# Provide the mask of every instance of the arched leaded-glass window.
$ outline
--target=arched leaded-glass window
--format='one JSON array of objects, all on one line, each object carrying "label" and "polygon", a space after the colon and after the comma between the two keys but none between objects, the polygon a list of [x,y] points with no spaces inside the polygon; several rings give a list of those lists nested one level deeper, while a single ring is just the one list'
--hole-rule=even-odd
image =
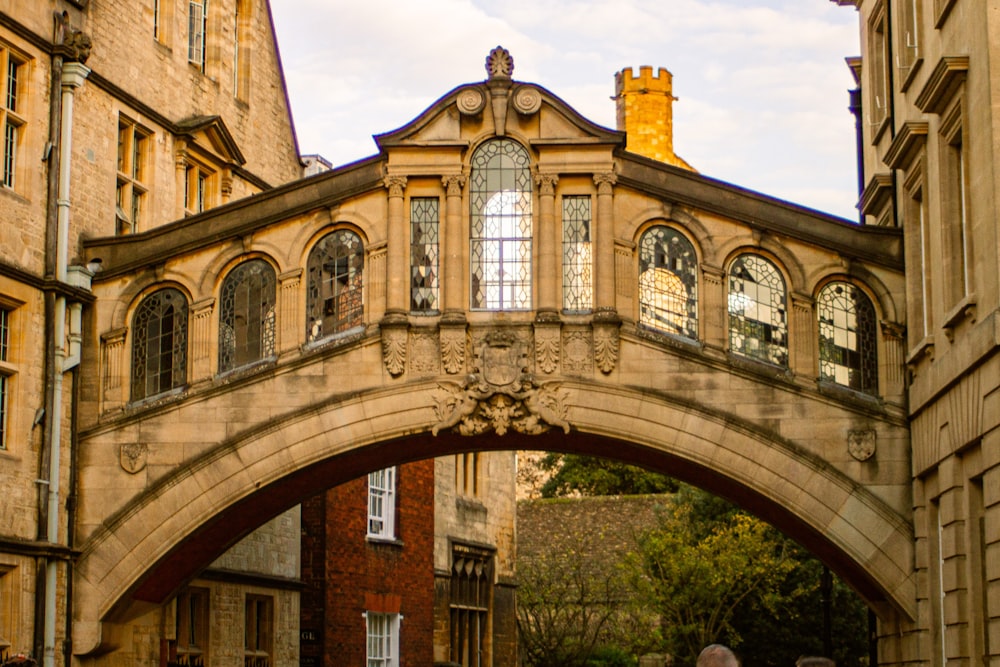
[{"label": "arched leaded-glass window", "polygon": [[820,351],[820,378],[864,392],[877,393],[877,320],[873,303],[860,288],[845,282],[834,282],[825,286],[820,293],[817,303]]},{"label": "arched leaded-glass window", "polygon": [[362,325],[363,305],[363,277],[364,249],[360,236],[348,230],[338,230],[322,238],[310,253],[307,266],[307,340],[312,341]]},{"label": "arched leaded-glass window", "polygon": [[502,310],[522,310],[531,308],[532,274],[532,193],[529,155],[521,145],[509,139],[494,139],[480,146],[473,155],[470,185],[471,216],[470,259],[471,307],[475,309]]},{"label": "arched leaded-glass window", "polygon": [[143,299],[133,315],[132,326],[133,341],[132,346],[131,400],[138,400],[156,395],[186,384],[188,305],[186,299],[178,289],[168,288],[153,293]]},{"label": "arched leaded-glass window", "polygon": [[241,264],[229,273],[223,283],[220,299],[219,350],[219,372],[225,372],[268,357],[274,354],[276,281],[274,269],[264,260],[252,260]]},{"label": "arched leaded-glass window", "polygon": [[639,248],[639,294],[640,320],[643,324],[672,333],[696,339],[698,334],[697,313],[697,259],[693,246],[688,239],[674,229],[664,226],[655,226],[646,231],[641,238]]},{"label": "arched leaded-glass window", "polygon": [[781,366],[787,366],[788,359],[786,290],[784,280],[780,272],[772,262],[758,255],[748,254],[737,258],[730,267],[728,288],[729,338],[731,352]]}]

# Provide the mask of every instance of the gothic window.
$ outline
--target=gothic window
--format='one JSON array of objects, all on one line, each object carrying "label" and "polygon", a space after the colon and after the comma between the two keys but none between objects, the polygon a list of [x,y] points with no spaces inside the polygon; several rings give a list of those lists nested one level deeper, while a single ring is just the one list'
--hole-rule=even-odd
[{"label": "gothic window", "polygon": [[493,561],[491,552],[470,547],[458,546],[453,555],[452,573],[450,585],[450,627],[451,661],[463,667],[483,667],[490,664],[488,631],[490,613],[492,605]]},{"label": "gothic window", "polygon": [[188,305],[185,296],[176,289],[168,288],[157,291],[142,300],[133,317],[132,326],[133,337],[131,393],[132,401],[153,396],[184,385],[186,381]]},{"label": "gothic window", "polygon": [[817,307],[819,324],[820,378],[867,393],[875,393],[877,389],[877,320],[872,302],[862,290],[846,282],[833,282],[823,288],[819,296]]},{"label": "gothic window", "polygon": [[175,656],[170,665],[204,665],[208,647],[209,615],[209,589],[197,587],[190,587],[183,590],[176,598],[176,636]]},{"label": "gothic window", "polygon": [[589,311],[593,304],[592,274],[591,213],[591,199],[589,195],[577,196],[563,196],[563,308],[569,311]]},{"label": "gothic window", "polygon": [[494,139],[480,146],[473,155],[470,190],[471,210],[470,266],[471,304],[472,309],[498,310],[522,310],[531,308],[532,200],[529,154],[520,144],[508,139]]},{"label": "gothic window", "polygon": [[245,601],[245,620],[244,667],[268,667],[272,666],[273,640],[273,598],[259,595],[247,595]]},{"label": "gothic window", "polygon": [[220,304],[219,347],[219,371],[225,372],[274,355],[275,339],[275,314],[276,280],[273,268],[264,260],[251,260],[236,267],[226,278],[222,286]]},{"label": "gothic window", "polygon": [[376,613],[369,611],[365,613],[366,625],[366,653],[367,667],[399,667],[399,625],[400,615],[393,613]]},{"label": "gothic window", "polygon": [[411,257],[410,311],[422,313],[436,313],[439,309],[439,198],[415,198],[411,199]]},{"label": "gothic window", "polygon": [[363,301],[362,297],[364,252],[362,241],[358,235],[348,230],[338,230],[324,237],[310,253],[307,268],[307,341],[313,341],[362,325]]},{"label": "gothic window", "polygon": [[208,0],[189,0],[188,45],[188,61],[204,72],[206,61],[206,36],[208,5]]},{"label": "gothic window", "polygon": [[3,128],[3,144],[2,179],[0,185],[9,188],[15,188],[21,140],[26,122],[22,101],[25,96],[23,88],[26,82],[26,61],[13,53],[0,42],[0,64],[2,76],[0,80],[0,124]]},{"label": "gothic window", "polygon": [[151,133],[121,115],[119,119],[117,164],[116,219],[116,233],[120,235],[134,233],[140,230],[146,208],[147,190],[147,168]]},{"label": "gothic window", "polygon": [[759,255],[747,254],[737,258],[730,267],[728,304],[729,320],[729,339],[731,351],[739,355],[786,367],[788,360],[786,290],[782,275],[773,263]]},{"label": "gothic window", "polygon": [[665,226],[655,226],[646,231],[641,238],[639,248],[639,291],[640,321],[648,326],[693,339],[698,337],[697,308],[697,289],[698,283],[697,258],[691,242],[676,230]]},{"label": "gothic window", "polygon": [[391,467],[370,473],[368,477],[368,527],[367,534],[369,538],[392,540],[396,538],[395,528],[396,508],[395,503],[396,481],[396,467]]}]

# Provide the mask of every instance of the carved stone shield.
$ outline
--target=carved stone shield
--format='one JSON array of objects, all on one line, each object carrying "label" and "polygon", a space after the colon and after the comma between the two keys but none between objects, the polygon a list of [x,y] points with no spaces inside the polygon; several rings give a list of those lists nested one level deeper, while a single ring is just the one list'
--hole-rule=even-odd
[{"label": "carved stone shield", "polygon": [[495,333],[487,336],[482,346],[480,355],[482,376],[486,382],[497,387],[509,386],[519,379],[523,368],[522,358],[523,354],[521,344],[514,335],[507,333]]},{"label": "carved stone shield", "polygon": [[864,461],[869,459],[874,455],[876,448],[876,432],[873,430],[853,430],[848,432],[848,449],[850,454],[858,461]]},{"label": "carved stone shield", "polygon": [[146,467],[148,452],[148,446],[144,443],[126,443],[121,446],[120,453],[120,466],[127,472],[131,474],[136,474]]}]

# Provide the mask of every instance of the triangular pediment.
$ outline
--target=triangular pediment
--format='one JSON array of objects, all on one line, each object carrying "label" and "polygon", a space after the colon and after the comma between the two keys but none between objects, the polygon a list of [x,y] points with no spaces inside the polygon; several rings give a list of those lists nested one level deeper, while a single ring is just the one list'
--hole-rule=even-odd
[{"label": "triangular pediment", "polygon": [[221,116],[212,116],[195,116],[180,121],[176,124],[177,134],[202,147],[211,150],[222,162],[237,165],[244,165],[246,160]]},{"label": "triangular pediment", "polygon": [[445,94],[412,121],[396,130],[375,136],[375,141],[382,152],[399,147],[467,145],[486,136],[516,135],[532,143],[551,144],[602,144],[611,147],[624,145],[624,133],[609,129],[588,120],[556,95],[540,85],[512,80],[507,72],[490,71],[490,78],[483,82],[462,85]]}]

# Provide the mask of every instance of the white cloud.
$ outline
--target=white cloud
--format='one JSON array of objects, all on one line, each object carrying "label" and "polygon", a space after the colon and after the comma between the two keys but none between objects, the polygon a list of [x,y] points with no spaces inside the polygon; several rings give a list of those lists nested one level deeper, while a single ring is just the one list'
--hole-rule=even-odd
[{"label": "white cloud", "polygon": [[337,165],[375,153],[371,136],[402,126],[455,86],[485,79],[485,55],[499,43],[511,51],[515,62],[515,79],[542,84],[592,121],[609,127],[614,125],[614,73],[626,67],[666,67],[674,74],[675,110],[675,147],[704,174],[784,198],[806,197],[799,202],[853,219],[856,196],[853,120],[847,111],[847,91],[853,84],[843,58],[857,53],[856,12],[819,0],[451,0],[271,0],[301,150],[320,153]]}]

